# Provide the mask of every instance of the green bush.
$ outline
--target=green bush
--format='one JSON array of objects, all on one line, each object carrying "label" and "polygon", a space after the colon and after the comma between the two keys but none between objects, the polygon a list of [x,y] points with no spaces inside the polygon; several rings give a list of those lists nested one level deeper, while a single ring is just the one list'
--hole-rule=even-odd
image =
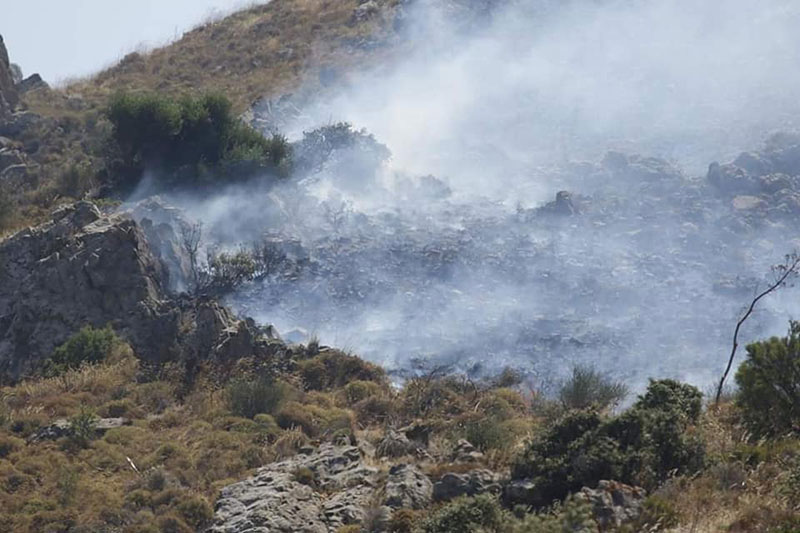
[{"label": "green bush", "polygon": [[624,383],[616,382],[593,368],[578,365],[573,368],[572,375],[561,387],[559,393],[559,398],[563,406],[569,409],[583,409],[595,406],[601,409],[616,406],[627,396],[628,390]]},{"label": "green bush", "polygon": [[385,381],[385,373],[382,368],[354,356],[337,351],[327,351],[312,358],[300,362],[299,371],[305,385],[309,390],[324,390],[334,388],[340,388],[353,381],[370,381],[381,384]]},{"label": "green bush", "polygon": [[740,390],[736,399],[748,428],[757,437],[779,435],[795,431],[800,423],[800,323],[792,322],[787,337],[773,337],[767,340],[753,343],[747,346],[747,359],[739,366],[735,378]]},{"label": "green bush", "polygon": [[251,419],[260,414],[274,414],[287,395],[287,387],[284,383],[263,377],[252,380],[235,380],[229,383],[226,390],[227,401],[230,411],[238,416]]},{"label": "green bush", "polygon": [[498,500],[492,495],[485,494],[474,497],[462,497],[454,500],[435,512],[421,524],[420,531],[427,533],[469,533],[485,531],[496,531],[508,524],[511,518],[502,508]]},{"label": "green bush", "polygon": [[86,364],[95,364],[104,360],[110,353],[113,348],[120,340],[109,326],[101,329],[86,326],[72,336],[63,344],[56,348],[52,356],[45,364],[44,371],[46,375],[58,375],[70,369],[74,369]]},{"label": "green bush", "polygon": [[529,478],[535,482],[536,490],[528,504],[542,506],[563,498],[585,486],[594,487],[601,479],[611,479],[652,489],[675,473],[693,472],[702,465],[704,454],[701,442],[687,431],[699,415],[700,393],[693,387],[669,380],[651,381],[647,391],[631,408],[617,417],[607,418],[592,410],[569,411],[529,443],[513,464],[511,476],[515,479]]},{"label": "green bush", "polygon": [[[113,140],[121,166],[120,171],[130,182],[122,185],[135,185],[145,168],[154,169],[161,179],[161,186],[197,184],[203,175],[202,169],[211,169],[213,175],[251,174],[255,171],[267,169],[282,175],[288,173],[292,149],[284,137],[278,135],[268,139],[235,117],[230,101],[221,94],[208,94],[197,97],[186,96],[176,99],[154,93],[119,93],[111,98],[107,113],[113,127]],[[249,164],[248,168],[242,167],[243,162]]]},{"label": "green bush", "polygon": [[95,430],[96,416],[93,411],[87,408],[81,408],[80,412],[70,418],[69,422],[70,434],[70,441],[80,447],[87,447],[89,443],[96,435]]}]

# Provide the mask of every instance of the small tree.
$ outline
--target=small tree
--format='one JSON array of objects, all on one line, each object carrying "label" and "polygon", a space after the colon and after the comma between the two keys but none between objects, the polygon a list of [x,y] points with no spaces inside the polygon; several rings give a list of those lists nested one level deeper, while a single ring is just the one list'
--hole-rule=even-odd
[{"label": "small tree", "polygon": [[573,368],[572,377],[563,384],[559,392],[560,401],[564,407],[574,409],[584,409],[593,406],[603,409],[616,406],[627,396],[628,390],[625,384],[615,381],[591,367],[577,365]]},{"label": "small tree", "polygon": [[773,337],[767,340],[753,343],[746,347],[748,357],[738,368],[735,379],[740,389],[737,400],[748,428],[758,436],[775,436],[800,429],[800,322],[792,321],[787,337]]}]

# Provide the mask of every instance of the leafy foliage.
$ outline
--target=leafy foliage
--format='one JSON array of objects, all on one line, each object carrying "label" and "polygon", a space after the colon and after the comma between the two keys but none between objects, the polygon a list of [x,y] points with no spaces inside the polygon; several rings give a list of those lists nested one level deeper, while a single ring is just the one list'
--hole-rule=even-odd
[{"label": "leafy foliage", "polygon": [[462,497],[454,500],[430,516],[420,527],[420,531],[426,533],[469,533],[483,531],[495,531],[502,527],[509,519],[496,498],[492,495],[484,494],[472,498]]},{"label": "leafy foliage", "polygon": [[[233,114],[231,104],[225,96],[218,94],[208,94],[198,97],[185,96],[177,99],[153,93],[119,93],[112,97],[106,114],[114,127],[112,137],[120,159],[120,169],[127,181],[124,185],[133,186],[147,167],[161,174],[161,184],[166,186],[199,184],[203,169],[211,169],[215,174],[230,175],[243,173],[249,175],[258,170],[269,170],[284,176],[288,173],[290,162],[290,146],[284,137],[277,135],[267,139],[249,126],[243,123]],[[248,163],[249,167],[243,167],[241,163]]]},{"label": "leafy foliage", "polygon": [[689,472],[700,467],[703,459],[703,450],[699,440],[686,432],[699,416],[701,394],[693,387],[670,380],[652,381],[645,394],[641,396],[631,409],[616,417],[606,419],[594,410],[575,410],[567,413],[544,432],[532,440],[513,465],[512,474],[513,478],[532,478],[538,490],[530,504],[542,506],[561,499],[585,486],[594,486],[602,479],[612,479],[653,488],[675,472]]},{"label": "leafy foliage", "polygon": [[56,348],[52,357],[45,364],[44,372],[48,375],[58,375],[69,369],[74,369],[86,364],[95,364],[101,362],[108,356],[112,349],[120,340],[109,326],[99,329],[87,325],[71,337],[63,344]]},{"label": "leafy foliage", "polygon": [[800,323],[792,322],[787,337],[773,337],[767,340],[753,343],[747,346],[747,358],[738,368],[735,378],[740,390],[737,400],[748,428],[757,436],[773,436],[795,431],[800,425]]}]

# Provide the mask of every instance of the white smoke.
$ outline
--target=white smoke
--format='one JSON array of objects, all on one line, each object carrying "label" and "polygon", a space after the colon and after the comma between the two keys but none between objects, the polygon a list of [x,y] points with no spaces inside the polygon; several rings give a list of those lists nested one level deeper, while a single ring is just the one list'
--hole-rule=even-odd
[{"label": "white smoke", "polygon": [[[799,114],[800,5],[790,0],[709,2],[690,0],[655,2],[641,0],[499,3],[486,15],[446,3],[420,0],[406,8],[401,57],[380,67],[348,74],[340,85],[303,102],[303,112],[286,130],[295,140],[308,130],[340,120],[365,128],[392,151],[391,159],[376,167],[361,153],[342,150],[319,172],[279,187],[238,186],[210,200],[176,199],[207,224],[207,238],[230,245],[258,240],[266,233],[296,240],[298,272],[246,288],[230,299],[235,308],[286,331],[300,327],[319,336],[322,342],[344,347],[394,368],[407,370],[423,360],[491,374],[508,364],[548,377],[566,372],[574,362],[586,361],[640,383],[649,376],[674,376],[704,384],[717,375],[725,360],[729,331],[755,283],[792,247],[785,227],[731,232],[727,202],[707,196],[700,179],[711,160],[729,161],[741,150],[756,148],[771,131],[795,128]],[[677,166],[655,182],[575,160],[597,161],[611,149],[662,157]],[[784,295],[773,298],[745,332],[748,338],[782,332],[795,305]],[[550,200],[563,188],[587,197],[587,215],[553,219],[528,210]],[[727,279],[733,288],[726,294],[718,285]],[[644,169],[664,164],[644,161]]]}]

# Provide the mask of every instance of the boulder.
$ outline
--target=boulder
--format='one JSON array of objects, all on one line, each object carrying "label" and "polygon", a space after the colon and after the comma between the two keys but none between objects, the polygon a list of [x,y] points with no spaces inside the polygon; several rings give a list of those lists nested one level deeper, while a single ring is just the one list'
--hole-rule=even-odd
[{"label": "boulder", "polygon": [[[73,431],[70,421],[66,419],[58,419],[51,424],[41,428],[32,435],[28,440],[29,443],[33,443],[48,440],[54,440],[72,435]],[[106,433],[108,430],[117,428],[131,424],[130,420],[123,418],[101,418],[94,420],[92,425],[95,435],[99,437]]]},{"label": "boulder", "polygon": [[[315,532],[326,533],[346,525],[356,524],[363,521],[375,490],[377,470],[364,464],[357,447],[323,444],[318,449],[263,467],[252,477],[221,489],[209,533],[238,533],[243,531],[274,532]],[[302,471],[312,473],[313,483],[305,485],[297,474]]]},{"label": "boulder", "polygon": [[424,451],[423,446],[416,442],[410,441],[407,436],[403,433],[389,428],[376,446],[376,457],[388,457],[393,458],[411,455],[417,455]]},{"label": "boulder", "polygon": [[639,487],[630,486],[619,482],[602,480],[595,489],[585,487],[575,496],[589,503],[592,507],[594,518],[601,530],[616,529],[635,520],[641,515],[643,503],[646,497],[646,491]]},{"label": "boulder", "polygon": [[460,496],[473,496],[489,492],[499,494],[502,490],[499,475],[487,469],[476,469],[465,473],[447,473],[443,475],[441,479],[434,484],[433,489],[433,497],[435,501],[445,501],[453,499]]},{"label": "boulder", "polygon": [[197,301],[169,293],[170,275],[167,266],[149,246],[142,227],[126,213],[104,215],[90,202],[79,202],[56,210],[50,221],[34,228],[27,228],[0,243],[0,379],[13,381],[35,369],[66,339],[85,325],[100,327],[110,324],[117,334],[126,339],[140,358],[153,361],[184,359],[219,358],[229,359],[246,355],[267,355],[273,347],[255,327],[250,327],[246,321],[237,319],[225,308],[210,300]]},{"label": "boulder", "polygon": [[49,89],[49,85],[44,81],[38,73],[34,73],[26,78],[19,82],[17,86],[19,93],[23,93],[38,89]]},{"label": "boulder", "polygon": [[421,509],[427,507],[431,502],[434,490],[433,485],[427,476],[420,471],[416,466],[409,464],[399,464],[391,467],[385,487],[385,494],[384,505],[393,508],[402,508]]},{"label": "boulder", "polygon": [[468,441],[464,439],[460,439],[457,443],[451,455],[452,462],[467,463],[481,462],[484,458],[484,455]]}]

